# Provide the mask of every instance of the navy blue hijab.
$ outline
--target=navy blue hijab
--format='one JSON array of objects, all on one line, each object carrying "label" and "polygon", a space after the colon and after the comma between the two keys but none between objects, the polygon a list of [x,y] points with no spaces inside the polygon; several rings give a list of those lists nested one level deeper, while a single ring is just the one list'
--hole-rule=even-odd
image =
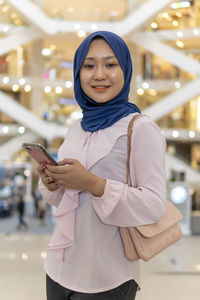
[{"label": "navy blue hijab", "polygon": [[[122,118],[132,113],[136,112],[140,113],[139,108],[134,104],[128,102],[128,97],[130,88],[130,84],[132,75],[132,64],[129,50],[127,46],[123,40],[118,36],[112,32],[104,31],[99,31],[89,35],[81,44],[77,50],[75,54],[74,63],[74,87],[75,97],[78,103],[82,110],[83,116],[81,123],[82,128],[86,131],[92,132],[109,127]],[[122,89],[118,95],[114,98],[107,102],[103,103],[98,103],[93,100],[86,95],[83,91],[81,87],[79,73],[81,67],[87,54],[90,44],[93,39],[98,36],[104,38],[110,46],[114,52],[123,71],[124,77],[124,85]]]}]

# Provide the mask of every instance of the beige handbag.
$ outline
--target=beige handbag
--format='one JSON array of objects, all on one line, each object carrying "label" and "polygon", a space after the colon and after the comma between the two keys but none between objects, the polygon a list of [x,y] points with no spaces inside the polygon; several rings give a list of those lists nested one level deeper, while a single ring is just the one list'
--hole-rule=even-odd
[{"label": "beige handbag", "polygon": [[[166,213],[164,217],[157,222],[153,224],[145,225],[129,228],[124,227],[120,227],[120,233],[124,249],[125,255],[128,259],[132,261],[141,259],[147,261],[177,241],[182,238],[182,232],[180,227],[178,223],[181,220],[182,216],[178,209],[171,202],[167,200],[166,203]],[[131,143],[131,139],[134,122],[140,115],[138,113],[130,122],[128,128],[127,155],[127,169],[126,180],[127,184],[130,172],[130,161]]]}]

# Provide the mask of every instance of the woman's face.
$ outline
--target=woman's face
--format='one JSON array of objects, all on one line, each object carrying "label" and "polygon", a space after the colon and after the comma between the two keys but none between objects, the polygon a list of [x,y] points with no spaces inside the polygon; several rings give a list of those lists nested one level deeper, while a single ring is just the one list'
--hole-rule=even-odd
[{"label": "woman's face", "polygon": [[88,52],[82,66],[80,70],[80,80],[82,89],[86,95],[92,99],[96,102],[101,103],[107,102],[115,97],[119,94],[122,89],[124,85],[124,75],[120,65],[113,51],[107,42],[103,39],[97,39],[91,42]]}]

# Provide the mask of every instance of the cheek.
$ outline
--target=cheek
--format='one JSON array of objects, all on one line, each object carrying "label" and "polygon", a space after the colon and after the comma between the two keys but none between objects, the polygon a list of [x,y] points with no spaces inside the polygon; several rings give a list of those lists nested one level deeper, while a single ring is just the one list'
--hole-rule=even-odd
[{"label": "cheek", "polygon": [[120,72],[115,72],[111,74],[112,79],[116,81],[124,82],[124,77],[123,72],[119,71]]},{"label": "cheek", "polygon": [[111,75],[113,82],[115,82],[119,89],[122,89],[124,85],[124,77],[122,72],[122,74],[120,73],[114,73],[116,74],[112,74],[112,77]]},{"label": "cheek", "polygon": [[80,80],[81,86],[85,85],[90,81],[91,77],[91,75],[87,72],[81,72],[80,75]]}]

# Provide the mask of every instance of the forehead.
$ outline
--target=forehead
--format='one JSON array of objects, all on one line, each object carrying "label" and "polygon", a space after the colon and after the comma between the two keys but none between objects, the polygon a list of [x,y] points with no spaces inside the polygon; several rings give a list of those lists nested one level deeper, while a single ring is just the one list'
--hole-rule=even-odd
[{"label": "forehead", "polygon": [[99,57],[116,56],[114,52],[108,43],[102,38],[100,38],[92,40],[87,53],[86,58],[89,57]]}]

